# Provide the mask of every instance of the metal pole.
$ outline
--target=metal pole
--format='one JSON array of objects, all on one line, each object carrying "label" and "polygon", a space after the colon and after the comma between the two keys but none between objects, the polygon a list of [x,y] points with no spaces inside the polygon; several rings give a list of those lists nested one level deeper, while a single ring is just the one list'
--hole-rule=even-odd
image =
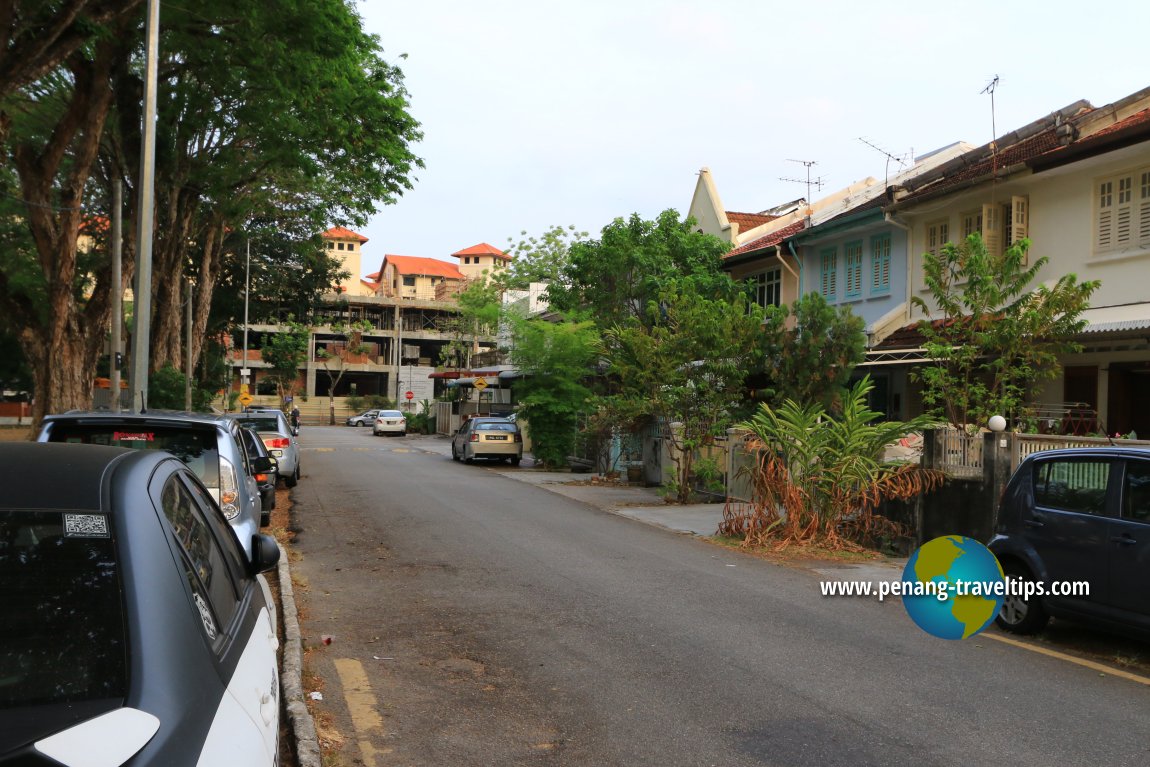
[{"label": "metal pole", "polygon": [[110,408],[112,412],[121,412],[121,397],[122,339],[122,301],[123,295],[122,272],[122,181],[118,178],[112,182],[111,263],[111,368],[110,383],[111,397]]},{"label": "metal pole", "polygon": [[193,284],[190,277],[187,281],[187,294],[185,320],[186,324],[185,374],[185,411],[191,412],[192,408],[192,378],[193,374],[192,361],[192,336],[193,330],[192,321]]},{"label": "metal pole", "polygon": [[146,55],[145,92],[137,223],[137,255],[132,366],[133,409],[139,413],[147,407],[148,379],[150,364],[150,339],[154,186],[159,17],[160,0],[148,0],[148,12],[146,28]]},{"label": "metal pole", "polygon": [[249,383],[248,352],[249,292],[250,292],[250,240],[248,240],[246,252],[245,287],[244,294],[245,298],[244,305],[244,325],[243,358],[241,364],[241,383],[245,384]]}]

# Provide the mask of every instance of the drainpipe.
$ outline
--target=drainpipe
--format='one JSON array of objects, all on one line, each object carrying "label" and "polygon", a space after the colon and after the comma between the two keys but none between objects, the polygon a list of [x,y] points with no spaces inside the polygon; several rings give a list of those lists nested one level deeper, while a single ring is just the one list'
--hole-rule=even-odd
[{"label": "drainpipe", "polygon": [[884,212],[884,218],[885,222],[903,231],[906,235],[906,247],[908,267],[906,278],[905,294],[906,318],[909,319],[911,314],[911,301],[914,281],[909,267],[912,263],[911,256],[912,239],[910,226],[903,222],[898,220],[892,212]]},{"label": "drainpipe", "polygon": [[[804,288],[802,276],[803,268],[803,263],[801,259],[797,254],[793,245],[793,241],[788,239],[787,244],[790,251],[791,255],[795,260],[798,266],[798,271],[796,275],[798,282],[798,294],[795,299],[801,298],[803,294]],[[790,270],[794,274],[794,270]],[[785,261],[782,262],[786,265]]]}]

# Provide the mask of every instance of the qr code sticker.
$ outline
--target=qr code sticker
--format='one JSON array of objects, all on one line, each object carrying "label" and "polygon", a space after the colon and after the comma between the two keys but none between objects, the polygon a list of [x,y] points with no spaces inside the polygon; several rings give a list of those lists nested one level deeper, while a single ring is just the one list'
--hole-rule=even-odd
[{"label": "qr code sticker", "polygon": [[64,514],[64,531],[65,537],[95,538],[100,537],[104,538],[109,537],[109,533],[106,515],[94,514]]}]

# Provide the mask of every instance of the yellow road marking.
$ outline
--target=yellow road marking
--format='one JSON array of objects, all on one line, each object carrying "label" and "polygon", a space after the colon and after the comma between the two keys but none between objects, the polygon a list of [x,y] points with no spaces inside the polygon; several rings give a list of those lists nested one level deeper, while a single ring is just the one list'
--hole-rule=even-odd
[{"label": "yellow road marking", "polygon": [[317,448],[305,448],[305,449],[316,452],[334,452],[334,448],[315,447]]},{"label": "yellow road marking", "polygon": [[369,767],[377,767],[378,763],[376,756],[387,752],[376,749],[368,736],[373,733],[383,736],[383,721],[378,711],[378,705],[362,664],[354,659],[335,659],[334,664],[341,681],[345,698],[353,724],[357,732],[357,744],[361,752],[363,763]]},{"label": "yellow road marking", "polygon": [[1109,675],[1125,679],[1140,684],[1150,686],[1150,678],[1116,668],[1100,663],[1077,657],[1043,647],[1034,645],[1015,639],[995,634],[984,633],[980,636],[1078,665]]}]

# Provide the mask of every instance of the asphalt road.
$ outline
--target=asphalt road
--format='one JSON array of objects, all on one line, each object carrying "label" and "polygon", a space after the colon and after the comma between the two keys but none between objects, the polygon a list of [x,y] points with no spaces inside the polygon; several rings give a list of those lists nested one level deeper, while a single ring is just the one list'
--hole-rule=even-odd
[{"label": "asphalt road", "polygon": [[322,690],[321,733],[344,736],[336,765],[947,765],[1150,765],[1150,725],[1146,686],[982,637],[956,642],[935,639],[914,627],[897,601],[822,598],[816,573],[780,566],[595,509],[480,466],[463,465],[422,449],[429,438],[373,438],[367,430],[311,427],[302,432],[304,478],[293,494],[299,559],[293,564],[309,647],[307,687]]}]

